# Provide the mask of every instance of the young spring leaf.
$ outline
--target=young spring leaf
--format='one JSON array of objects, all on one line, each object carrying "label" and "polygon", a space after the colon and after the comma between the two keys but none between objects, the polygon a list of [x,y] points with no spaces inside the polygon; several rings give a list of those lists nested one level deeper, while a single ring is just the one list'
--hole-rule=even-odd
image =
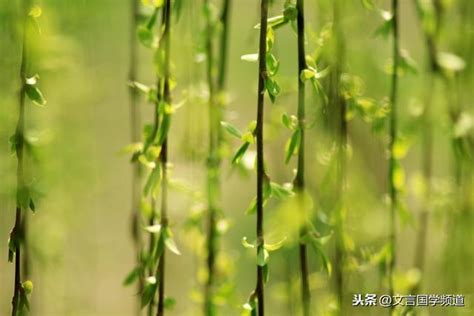
[{"label": "young spring leaf", "polygon": [[152,48],[154,44],[155,40],[155,36],[152,29],[150,29],[145,25],[139,25],[137,29],[137,35],[139,40],[141,44],[148,48]]},{"label": "young spring leaf", "polygon": [[34,286],[32,281],[28,280],[22,283],[22,287],[25,293],[28,295],[32,293],[33,289]]},{"label": "young spring leaf", "polygon": [[176,299],[175,299],[171,297],[166,297],[164,301],[164,308],[167,310],[172,310],[176,304]]},{"label": "young spring leaf", "polygon": [[42,93],[36,85],[31,85],[27,83],[26,85],[25,83],[25,91],[29,99],[35,104],[39,106],[43,106],[46,104],[46,100],[44,98]]},{"label": "young spring leaf", "polygon": [[265,83],[266,90],[268,91],[270,98],[273,103],[275,102],[275,98],[280,92],[280,87],[276,81],[271,78],[267,77],[269,78],[266,78]]},{"label": "young spring leaf", "polygon": [[246,152],[250,145],[250,143],[246,142],[241,145],[241,146],[237,151],[232,160],[232,164],[236,164],[240,163],[240,162],[242,158]]},{"label": "young spring leaf", "polygon": [[161,180],[161,168],[159,164],[156,164],[155,166],[150,173],[148,177],[143,190],[143,194],[146,196],[151,195],[149,194],[154,194]]},{"label": "young spring leaf", "polygon": [[246,54],[241,56],[241,60],[249,62],[257,62],[258,60],[258,56],[259,58],[258,54]]},{"label": "young spring leaf", "polygon": [[268,243],[265,244],[264,247],[267,251],[272,252],[270,251],[275,251],[279,249],[283,246],[285,241],[286,241],[286,237],[281,240],[277,242],[272,244]]},{"label": "young spring leaf", "polygon": [[310,244],[315,252],[320,258],[322,262],[323,266],[323,267],[328,274],[329,275],[331,275],[332,271],[332,266],[326,253],[321,242],[311,233],[308,233],[308,234],[304,236],[302,241]]},{"label": "young spring leaf", "polygon": [[242,241],[242,245],[246,248],[249,249],[254,249],[256,246],[254,244],[250,244],[248,241],[247,237],[243,237],[241,243]]},{"label": "young spring leaf", "polygon": [[293,132],[292,136],[288,142],[286,148],[285,163],[289,163],[289,162],[291,158],[297,151],[300,143],[301,137],[301,132],[300,128],[298,128]]},{"label": "young spring leaf", "polygon": [[221,124],[222,127],[231,135],[237,138],[241,139],[242,137],[242,132],[236,127],[230,123],[222,121]]},{"label": "young spring leaf", "polygon": [[170,229],[168,228],[167,228],[163,230],[162,235],[163,233],[164,242],[167,248],[172,252],[177,255],[181,255],[180,251],[179,251],[175,242],[173,238],[172,237],[172,233]]},{"label": "young spring leaf", "polygon": [[270,76],[274,76],[277,74],[279,67],[279,62],[275,56],[271,53],[267,53],[266,55],[266,59],[267,71]]},{"label": "young spring leaf", "polygon": [[269,252],[263,247],[259,247],[257,251],[257,265],[263,267],[267,264],[269,257]]},{"label": "young spring leaf", "polygon": [[130,285],[136,281],[140,276],[142,272],[142,268],[140,267],[136,267],[131,271],[130,271],[128,275],[126,277],[123,282],[123,285],[126,286]]},{"label": "young spring leaf", "polygon": [[156,292],[158,284],[157,283],[155,279],[155,282],[147,282],[141,296],[141,306],[142,308],[148,305],[152,300]]},{"label": "young spring leaf", "polygon": [[294,194],[292,190],[273,182],[270,183],[271,192],[271,196],[278,199],[284,199],[293,196]]}]

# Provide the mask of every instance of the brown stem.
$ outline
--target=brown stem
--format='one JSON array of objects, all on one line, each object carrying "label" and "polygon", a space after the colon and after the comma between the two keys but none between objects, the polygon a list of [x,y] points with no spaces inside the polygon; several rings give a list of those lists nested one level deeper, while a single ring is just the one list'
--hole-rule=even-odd
[{"label": "brown stem", "polygon": [[[29,0],[24,0],[24,11],[22,55],[20,70],[19,74],[21,86],[19,96],[19,114],[15,136],[16,141],[17,171],[17,191],[23,190],[25,186],[24,171],[24,144],[25,122],[25,82],[27,74],[27,39],[27,16],[30,5]],[[20,291],[22,290],[21,279],[21,249],[20,249],[24,234],[22,219],[22,208],[17,200],[15,219],[15,223],[12,231],[12,235],[15,239],[15,264],[14,291],[12,301],[12,316],[16,316],[18,311]]]},{"label": "brown stem", "polygon": [[392,0],[393,28],[393,45],[392,49],[393,59],[393,70],[391,86],[390,101],[391,106],[390,125],[390,129],[389,134],[390,142],[389,146],[390,150],[389,169],[389,189],[391,205],[390,208],[390,236],[389,238],[391,254],[391,259],[388,265],[389,294],[393,296],[394,292],[393,277],[396,264],[396,216],[398,204],[398,194],[394,181],[394,173],[396,166],[396,159],[394,155],[394,148],[397,137],[397,103],[398,81],[399,53],[399,26],[398,22],[399,18],[398,4],[398,0]]},{"label": "brown stem", "polygon": [[[267,74],[266,65],[266,46],[267,28],[268,6],[268,0],[261,0],[261,17],[260,26],[259,53],[258,93],[257,108],[256,145],[257,143],[257,225],[256,229],[257,239],[257,255],[259,251],[263,251],[264,242],[263,215],[263,187],[265,179],[264,160],[263,130],[264,118],[264,105],[265,83]],[[257,264],[257,284],[256,289],[258,304],[258,316],[264,316],[264,282],[263,267]]]},{"label": "brown stem", "polygon": [[[164,8],[164,30],[163,34],[165,59],[164,72],[164,83],[163,96],[166,104],[171,104],[171,96],[169,83],[170,79],[170,45],[171,27],[170,29],[171,21],[171,0],[166,0]],[[162,172],[161,199],[161,211],[160,222],[163,229],[167,229],[168,225],[168,174],[167,170],[168,156],[168,135],[166,135],[164,142],[163,142],[160,155]],[[161,316],[164,315],[165,287],[165,256],[166,252],[164,249],[159,259],[157,278],[159,283],[157,316]]]},{"label": "brown stem", "polygon": [[[305,189],[305,83],[300,79],[300,75],[307,67],[306,63],[305,42],[305,29],[304,6],[304,0],[297,0],[297,36],[298,58],[298,107],[297,111],[298,123],[298,127],[301,135],[298,153],[297,172],[294,183],[295,189],[302,200]],[[309,316],[311,308],[311,298],[309,284],[309,275],[307,257],[307,245],[300,240],[299,249],[299,253],[301,280],[303,312],[305,316]],[[307,233],[306,223],[303,223],[300,229],[300,239]],[[302,215],[305,221],[307,216],[304,203],[301,203],[301,209]]]}]

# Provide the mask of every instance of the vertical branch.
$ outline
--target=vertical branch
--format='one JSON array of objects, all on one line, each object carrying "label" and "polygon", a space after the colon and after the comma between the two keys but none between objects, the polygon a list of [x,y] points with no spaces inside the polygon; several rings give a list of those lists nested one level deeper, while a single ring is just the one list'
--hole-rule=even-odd
[{"label": "vertical branch", "polygon": [[[257,145],[257,223],[256,227],[257,243],[257,256],[259,251],[263,251],[264,244],[263,213],[263,187],[265,179],[264,160],[263,130],[264,116],[264,105],[265,81],[267,76],[266,61],[266,48],[267,28],[268,6],[268,0],[261,0],[261,16],[260,27],[259,50],[258,92],[257,109],[256,141]],[[257,282],[256,291],[258,303],[258,316],[264,316],[264,282],[263,267],[257,264]]]},{"label": "vertical branch", "polygon": [[[166,0],[164,8],[164,29],[163,33],[164,47],[164,68],[163,97],[166,104],[171,104],[170,83],[170,57],[171,15],[171,0]],[[162,175],[161,198],[160,222],[162,229],[166,229],[168,226],[168,175],[167,171],[168,155],[168,135],[166,135],[162,146],[160,155]],[[157,270],[157,282],[159,282],[157,316],[161,316],[164,315],[164,305],[165,297],[164,293],[165,287],[165,256],[166,252],[164,249],[160,256]]]},{"label": "vertical branch", "polygon": [[217,255],[217,249],[216,220],[218,208],[217,204],[219,185],[218,172],[219,160],[218,153],[219,139],[218,135],[219,125],[219,110],[216,103],[216,93],[213,73],[214,67],[213,40],[213,24],[211,20],[211,16],[209,0],[204,0],[204,12],[206,19],[206,40],[205,47],[207,58],[206,74],[209,92],[209,151],[207,161],[207,198],[208,202],[207,243],[207,281],[205,287],[205,296],[204,303],[205,315],[212,315],[214,307],[212,302],[213,298],[213,287],[215,276],[215,262]]},{"label": "vertical branch", "polygon": [[207,250],[207,263],[208,277],[205,289],[204,309],[205,315],[214,315],[213,292],[213,288],[215,281],[215,263],[218,253],[218,236],[216,227],[219,208],[218,204],[220,199],[220,183],[219,174],[220,160],[219,150],[223,141],[220,131],[220,122],[222,118],[223,97],[225,86],[226,75],[229,25],[228,26],[230,0],[224,0],[220,21],[222,28],[219,50],[218,63],[218,75],[215,81],[214,71],[213,34],[214,30],[211,18],[209,4],[209,0],[205,0],[204,5],[206,20],[206,45],[207,65],[206,74],[208,83],[209,95],[209,154],[207,163],[208,175],[207,181],[208,199],[208,220],[207,227],[208,231]]},{"label": "vertical branch", "polygon": [[[15,146],[17,161],[17,195],[18,197],[19,192],[25,188],[24,169],[24,144],[25,122],[25,96],[26,92],[25,82],[27,74],[28,55],[27,38],[27,17],[30,6],[29,0],[25,0],[23,3],[23,18],[22,53],[20,70],[19,74],[21,87],[19,94],[19,113],[15,135]],[[12,300],[12,316],[16,316],[19,308],[19,300],[22,289],[21,278],[21,245],[24,235],[22,219],[22,207],[19,202],[17,197],[17,202],[15,214],[15,223],[11,233],[11,238],[13,238],[15,261],[14,290]]]},{"label": "vertical branch", "polygon": [[338,202],[336,205],[336,238],[335,261],[335,276],[337,297],[341,314],[344,314],[344,282],[345,250],[343,233],[344,229],[345,190],[346,176],[346,164],[347,132],[346,107],[345,99],[341,94],[341,79],[344,61],[344,50],[345,52],[343,33],[341,26],[341,4],[339,0],[335,0],[333,4],[333,15],[335,35],[335,45],[336,57],[332,85],[335,108],[339,110],[339,115],[338,152]]},{"label": "vertical branch", "polygon": [[[419,228],[417,236],[414,266],[423,273],[425,258],[427,232],[429,217],[429,210],[428,206],[430,202],[431,192],[432,165],[433,145],[432,107],[432,100],[434,84],[436,75],[439,74],[439,66],[437,62],[437,57],[438,51],[436,42],[436,38],[439,32],[442,8],[439,0],[434,1],[436,20],[436,27],[434,32],[430,32],[424,31],[425,41],[428,53],[429,71],[428,76],[429,76],[426,87],[425,105],[422,119],[423,123],[422,148],[422,167],[425,184],[424,203],[419,215]],[[419,0],[415,1],[415,3],[421,23],[423,18],[423,14]],[[418,284],[416,291],[420,288],[420,284]]]},{"label": "vertical branch", "polygon": [[[303,212],[302,217],[306,220],[307,215],[303,200],[303,196],[305,189],[305,85],[304,81],[300,78],[300,74],[307,68],[306,62],[305,43],[305,29],[304,6],[304,0],[297,0],[297,36],[298,58],[298,108],[297,112],[298,126],[300,133],[300,142],[299,146],[296,177],[294,182],[296,191],[300,196],[300,211]],[[307,245],[302,241],[299,242],[299,253],[302,293],[302,299],[304,315],[310,316],[311,300],[309,284],[307,254]],[[306,223],[303,223],[300,229],[300,239],[307,233]]]},{"label": "vertical branch", "polygon": [[394,149],[397,136],[397,102],[398,80],[399,52],[399,28],[398,21],[399,17],[398,4],[398,0],[392,0],[393,28],[393,45],[392,49],[393,59],[393,72],[391,82],[390,102],[391,106],[389,140],[389,150],[390,154],[389,163],[389,189],[391,205],[390,206],[390,235],[389,240],[391,253],[388,268],[389,294],[394,295],[393,275],[396,264],[396,215],[398,203],[397,189],[394,182],[394,174],[397,162],[394,153]]},{"label": "vertical branch", "polygon": [[[140,202],[141,172],[139,163],[135,162],[132,166],[132,179],[131,188],[132,192],[131,203],[131,235],[134,246],[137,265],[139,265],[141,261],[140,257],[142,248],[142,241],[139,227],[140,223]],[[138,47],[136,37],[136,29],[138,22],[139,1],[135,0],[130,0],[131,7],[129,43],[129,68],[128,79],[129,83],[135,82],[137,78],[138,52]],[[129,98],[131,142],[135,143],[140,140],[141,124],[137,88],[129,87]],[[138,292],[140,293],[143,288],[143,280],[139,277]],[[140,301],[137,299],[137,315],[140,315]]]}]

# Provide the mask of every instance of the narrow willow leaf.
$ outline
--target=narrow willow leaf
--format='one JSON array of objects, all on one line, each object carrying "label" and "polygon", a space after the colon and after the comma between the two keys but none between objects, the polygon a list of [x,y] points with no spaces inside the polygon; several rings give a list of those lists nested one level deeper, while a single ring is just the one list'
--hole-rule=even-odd
[{"label": "narrow willow leaf", "polygon": [[258,54],[246,54],[241,56],[241,60],[249,62],[257,62],[258,60]]},{"label": "narrow willow leaf", "polygon": [[248,241],[247,237],[243,237],[241,243],[242,241],[242,245],[246,248],[249,249],[254,249],[256,246],[254,244],[250,244]]},{"label": "narrow willow leaf", "polygon": [[257,251],[257,265],[263,267],[266,265],[269,259],[269,252],[263,247],[259,247]]},{"label": "narrow willow leaf", "polygon": [[140,25],[137,29],[137,35],[139,40],[141,44],[148,48],[152,48],[155,42],[155,36],[152,30],[148,28],[148,27],[144,25]]},{"label": "narrow willow leaf", "polygon": [[25,84],[25,91],[29,99],[35,104],[39,106],[43,106],[46,104],[46,100],[44,98],[42,93],[38,88],[36,85]]},{"label": "narrow willow leaf", "polygon": [[158,224],[154,224],[156,225],[147,226],[143,229],[146,231],[150,233],[156,234],[161,232],[162,225]]},{"label": "narrow willow leaf", "polygon": [[142,308],[148,305],[152,300],[155,295],[157,288],[158,284],[156,282],[154,283],[150,283],[146,284],[141,296],[141,306]]},{"label": "narrow willow leaf", "polygon": [[221,124],[221,125],[228,133],[237,138],[241,139],[242,137],[242,132],[236,127],[230,123],[222,121]]},{"label": "narrow willow leaf", "polygon": [[285,159],[285,163],[289,163],[290,160],[292,156],[296,153],[300,143],[301,137],[301,130],[298,128],[293,132],[292,136],[287,144],[286,149]]},{"label": "narrow willow leaf", "polygon": [[459,72],[463,70],[466,66],[466,62],[460,57],[454,54],[446,52],[440,52],[437,56],[437,61],[440,66],[441,67],[446,70],[454,72]]},{"label": "narrow willow leaf", "polygon": [[294,195],[294,193],[292,190],[278,184],[279,183],[271,182],[270,184],[271,192],[271,196],[278,199],[284,199],[290,197]]},{"label": "narrow willow leaf", "polygon": [[264,246],[264,248],[270,252],[271,251],[275,251],[279,249],[283,246],[285,241],[286,241],[286,237],[281,240],[277,242],[272,244],[266,243]]},{"label": "narrow willow leaf", "polygon": [[237,151],[232,160],[232,164],[236,164],[240,163],[240,162],[242,158],[246,152],[250,145],[250,143],[246,142],[241,145],[241,146]]},{"label": "narrow willow leaf", "polygon": [[167,310],[171,310],[175,307],[176,303],[176,299],[175,299],[171,297],[166,297],[164,301],[164,308]]},{"label": "narrow willow leaf", "polygon": [[164,242],[167,248],[172,252],[177,255],[181,255],[180,251],[179,251],[175,242],[173,238],[172,237],[172,233],[170,229],[168,228],[167,228],[163,231],[162,235],[163,233]]},{"label": "narrow willow leaf", "polygon": [[295,4],[289,3],[285,3],[285,6],[283,12],[283,16],[284,16],[286,20],[291,21],[296,20],[298,11]]},{"label": "narrow willow leaf", "polygon": [[265,285],[267,283],[268,283],[270,275],[269,274],[269,266],[270,265],[266,264],[263,267],[263,277]]},{"label": "narrow willow leaf", "polygon": [[161,180],[161,169],[160,165],[155,165],[155,168],[153,168],[148,177],[143,190],[143,194],[146,196],[151,195],[149,194],[154,194]]},{"label": "narrow willow leaf", "polygon": [[123,282],[123,285],[126,286],[130,285],[136,281],[139,277],[141,275],[141,271],[142,271],[141,267],[136,267],[131,271],[130,271],[128,275],[126,277]]},{"label": "narrow willow leaf", "polygon": [[323,246],[319,240],[311,234],[307,234],[305,237],[306,241],[309,242],[315,252],[320,258],[322,262],[323,266],[323,267],[328,274],[331,275],[332,271],[332,266],[323,247]]},{"label": "narrow willow leaf", "polygon": [[[284,15],[280,15],[278,16],[272,17],[267,20],[267,24],[269,28],[270,27],[274,29],[277,29],[283,26],[289,22],[290,20],[286,18],[285,17]],[[260,23],[259,23],[254,26],[254,29],[260,29]]]}]

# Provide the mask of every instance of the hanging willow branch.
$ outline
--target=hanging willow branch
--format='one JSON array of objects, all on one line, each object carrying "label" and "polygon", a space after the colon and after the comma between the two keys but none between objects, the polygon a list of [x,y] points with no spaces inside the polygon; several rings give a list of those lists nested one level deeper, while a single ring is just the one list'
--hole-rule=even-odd
[{"label": "hanging willow branch", "polygon": [[[267,77],[266,61],[267,41],[267,27],[268,5],[268,0],[261,0],[261,12],[259,48],[258,56],[259,60],[258,83],[257,117],[256,134],[257,156],[257,197],[256,201],[257,215],[256,236],[257,234],[257,255],[264,253],[264,231],[263,226],[264,190],[265,180],[264,159],[263,128],[264,120],[264,107],[265,81]],[[258,308],[258,316],[264,316],[264,269],[263,265],[257,264],[257,279],[256,292]]]},{"label": "hanging willow branch", "polygon": [[[17,179],[16,200],[15,221],[14,226],[10,234],[9,243],[8,259],[11,263],[15,259],[14,287],[12,301],[12,316],[16,316],[25,313],[29,308],[28,294],[30,294],[33,288],[33,283],[29,280],[22,282],[22,278],[27,278],[29,273],[29,257],[27,253],[26,242],[26,210],[31,209],[34,213],[35,209],[35,205],[32,198],[32,188],[27,183],[24,169],[25,161],[25,149],[27,144],[27,140],[25,136],[25,117],[26,113],[25,104],[27,98],[35,104],[43,106],[47,103],[38,87],[38,75],[28,77],[28,67],[30,63],[29,55],[28,36],[30,32],[30,25],[38,26],[37,22],[30,23],[41,15],[41,8],[37,6],[32,6],[30,0],[24,0],[22,10],[23,21],[22,36],[22,50],[20,70],[19,75],[21,84],[18,103],[19,111],[18,119],[15,133],[10,140],[12,148],[16,155],[17,161],[17,170],[16,175]],[[23,258],[21,255],[23,249]]]},{"label": "hanging willow branch", "polygon": [[389,159],[389,179],[390,209],[390,235],[389,239],[390,245],[390,260],[388,266],[388,271],[389,291],[390,295],[394,295],[394,271],[396,264],[396,216],[398,204],[397,188],[395,182],[395,173],[397,168],[399,168],[397,160],[394,153],[398,130],[397,121],[397,104],[398,82],[399,58],[399,27],[398,23],[399,19],[399,11],[398,0],[392,0],[392,25],[393,29],[392,31],[393,45],[392,49],[393,61],[390,98],[391,110],[390,116],[389,145],[390,158]]}]

